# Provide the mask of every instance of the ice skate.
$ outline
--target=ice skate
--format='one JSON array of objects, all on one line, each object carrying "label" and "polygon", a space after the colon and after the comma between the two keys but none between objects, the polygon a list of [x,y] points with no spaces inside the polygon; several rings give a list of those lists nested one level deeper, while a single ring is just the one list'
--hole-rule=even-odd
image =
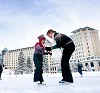
[{"label": "ice skate", "polygon": [[71,82],[69,82],[61,80],[60,82],[59,80],[59,84],[62,85],[71,84]]},{"label": "ice skate", "polygon": [[46,83],[44,82],[39,82],[38,85],[46,85]]},{"label": "ice skate", "polygon": [[44,82],[40,82],[39,85],[46,85],[46,83]]},{"label": "ice skate", "polygon": [[44,82],[37,81],[36,84],[41,85],[46,85],[46,83]]},{"label": "ice skate", "polygon": [[67,83],[67,82],[62,80],[58,82],[60,83],[58,84],[63,85]]},{"label": "ice skate", "polygon": [[83,77],[83,75],[80,75],[80,77]]},{"label": "ice skate", "polygon": [[38,81],[34,83],[39,84],[40,84],[40,81]]},{"label": "ice skate", "polygon": [[58,82],[61,83],[61,84],[67,82],[62,80]]}]

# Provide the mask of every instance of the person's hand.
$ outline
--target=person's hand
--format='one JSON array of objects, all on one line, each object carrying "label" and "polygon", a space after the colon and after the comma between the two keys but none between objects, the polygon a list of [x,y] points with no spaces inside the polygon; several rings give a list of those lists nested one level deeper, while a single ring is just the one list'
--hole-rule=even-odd
[{"label": "person's hand", "polygon": [[5,67],[4,63],[3,66],[4,67]]},{"label": "person's hand", "polygon": [[46,52],[47,51],[51,51],[53,49],[50,47],[45,47]]},{"label": "person's hand", "polygon": [[49,55],[52,55],[52,53],[48,52]]}]

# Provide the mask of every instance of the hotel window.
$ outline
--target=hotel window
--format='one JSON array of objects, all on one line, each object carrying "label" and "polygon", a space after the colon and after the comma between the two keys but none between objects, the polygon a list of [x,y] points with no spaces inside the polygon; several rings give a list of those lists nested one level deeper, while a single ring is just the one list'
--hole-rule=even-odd
[{"label": "hotel window", "polygon": [[88,66],[88,63],[85,63],[85,66]]},{"label": "hotel window", "polygon": [[89,49],[88,52],[89,53],[90,53]]},{"label": "hotel window", "polygon": [[90,60],[90,58],[87,58],[87,60]]},{"label": "hotel window", "polygon": [[89,49],[89,46],[87,46],[87,49]]},{"label": "hotel window", "polygon": [[94,57],[91,57],[91,59],[94,59]]}]

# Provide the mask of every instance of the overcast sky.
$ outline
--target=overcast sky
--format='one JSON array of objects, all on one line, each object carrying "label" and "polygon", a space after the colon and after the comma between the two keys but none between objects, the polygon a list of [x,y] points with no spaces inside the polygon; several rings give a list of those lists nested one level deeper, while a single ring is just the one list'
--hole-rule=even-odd
[{"label": "overcast sky", "polygon": [[53,29],[59,32],[61,32],[69,36],[70,36],[72,31],[78,29],[78,28],[82,28],[88,26],[95,29],[100,30],[100,0],[0,0],[0,50],[1,50],[5,47],[9,48],[7,49],[9,50],[27,47],[34,46],[34,45],[37,41],[37,37],[41,34],[46,34],[47,30],[52,28]]}]

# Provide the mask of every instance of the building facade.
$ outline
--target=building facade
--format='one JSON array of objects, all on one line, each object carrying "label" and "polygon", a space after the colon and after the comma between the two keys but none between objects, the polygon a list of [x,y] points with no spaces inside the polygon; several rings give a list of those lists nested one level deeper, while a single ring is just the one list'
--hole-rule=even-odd
[{"label": "building facade", "polygon": [[[30,59],[33,65],[33,69],[36,69],[34,68],[33,55],[34,51],[34,47],[28,47],[24,48],[18,49],[6,51],[5,55],[3,57],[3,62],[5,66],[6,70],[7,69],[15,70],[18,64],[18,57],[20,52],[23,51],[25,60],[27,60],[28,57],[30,57]],[[60,59],[59,58],[56,60],[54,58],[53,59],[51,55],[44,55],[44,60],[43,65],[44,63],[43,69],[44,67],[44,73],[57,73],[58,72],[58,68],[59,66],[57,65],[58,59],[60,63]],[[52,46],[52,43],[50,41],[46,40],[45,45],[46,46],[50,46],[48,47]],[[56,65],[55,63],[56,62]]]},{"label": "building facade", "polygon": [[73,70],[77,63],[79,62],[83,64],[83,69],[88,71],[91,70],[89,71],[93,70],[98,71],[100,70],[100,47],[99,49],[100,45],[100,42],[98,32],[99,31],[89,27],[84,27],[86,28],[80,28],[72,32],[73,34],[71,37],[73,40],[75,44],[76,49],[75,50],[75,51],[72,56],[70,61],[72,70]]},{"label": "building facade", "polygon": [[24,48],[12,50],[7,51],[5,55],[3,57],[3,62],[5,66],[6,69],[10,69],[15,70],[18,64],[18,57],[20,52],[23,51],[25,59],[26,61],[28,57],[30,57],[32,64],[33,62],[33,57],[34,47],[27,47],[25,48]]},{"label": "building facade", "polygon": [[[89,27],[83,27],[85,28],[80,28],[72,32],[72,35],[70,36],[73,40],[75,44],[75,48],[76,47],[74,52],[71,57],[70,62],[70,66],[72,71],[76,71],[76,66],[78,62],[82,63],[83,65],[83,70],[90,71],[100,71],[100,42],[98,32],[99,31]],[[4,49],[3,64],[4,62],[5,68],[15,70],[17,66],[18,62],[18,58],[20,51],[23,51],[26,61],[28,57],[30,57],[32,64],[33,62],[33,66],[34,68],[33,55],[34,51],[34,47],[28,47],[24,48],[12,50],[7,51],[7,50],[8,49]],[[45,55],[44,58],[44,62],[43,60],[44,68],[43,66],[44,72],[45,73],[56,73],[61,72],[61,66],[60,68],[61,58],[59,57],[54,58],[50,55]],[[53,45],[50,41],[46,40],[45,45],[46,46],[51,46]],[[5,51],[5,50],[6,50],[6,54]]]}]

